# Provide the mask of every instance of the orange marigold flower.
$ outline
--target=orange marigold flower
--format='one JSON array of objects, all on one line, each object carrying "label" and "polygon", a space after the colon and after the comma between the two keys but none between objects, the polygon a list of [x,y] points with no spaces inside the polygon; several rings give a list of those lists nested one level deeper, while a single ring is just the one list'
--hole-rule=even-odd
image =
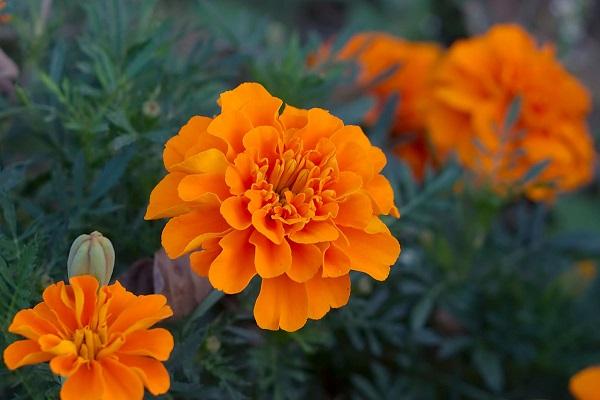
[{"label": "orange marigold flower", "polygon": [[15,316],[8,330],[27,338],[11,344],[4,351],[4,363],[12,370],[26,365],[49,361],[52,372],[66,378],[60,393],[62,400],[78,400],[84,398],[108,400],[143,399],[144,386],[154,395],[165,393],[170,385],[169,374],[161,362],[167,360],[173,347],[173,337],[167,330],[160,328],[148,329],[157,322],[173,314],[163,295],[137,296],[125,290],[118,282],[112,285],[100,287],[95,277],[87,275],[70,278],[70,285],[59,282],[45,289],[42,302],[31,309],[20,310]]},{"label": "orange marigold flower", "polygon": [[572,395],[578,400],[600,400],[600,366],[593,366],[580,371],[571,378],[569,387]]},{"label": "orange marigold flower", "polygon": [[[432,143],[441,157],[445,158],[455,152],[460,162],[479,177],[490,181],[499,192],[506,192],[537,164],[549,163],[524,189],[527,196],[534,200],[551,200],[557,193],[575,189],[591,180],[593,172],[594,154],[593,142],[585,124],[585,118],[590,109],[590,98],[585,88],[556,61],[553,48],[547,45],[539,48],[526,31],[515,25],[498,25],[482,36],[456,42],[436,70],[434,78],[434,92],[427,119]],[[510,111],[520,108],[513,119],[509,117]],[[517,100],[522,106],[513,107]]]},{"label": "orange marigold flower", "polygon": [[[370,86],[370,91],[375,95],[376,103],[365,118],[367,123],[372,123],[378,118],[384,105],[393,93],[399,96],[399,102],[396,109],[392,133],[398,136],[402,135],[405,140],[396,146],[395,153],[410,165],[418,179],[422,179],[426,164],[432,161],[425,142],[425,113],[430,95],[430,84],[433,71],[443,52],[437,44],[426,42],[412,42],[383,33],[372,32],[354,35],[339,53],[341,59],[356,60],[360,68],[358,80],[363,84]],[[390,73],[390,75],[377,82],[378,77],[382,77]],[[376,81],[374,85],[369,84]]]},{"label": "orange marigold flower", "polygon": [[399,244],[378,216],[385,214],[397,215],[391,185],[380,173],[386,162],[383,152],[372,145],[358,126],[345,126],[341,120],[322,109],[301,110],[288,105],[280,115],[282,101],[272,96],[258,83],[247,83],[220,95],[221,113],[214,118],[195,116],[166,144],[163,156],[168,175],[153,189],[145,219],[171,217],[162,233],[162,243],[169,257],[174,258],[189,252],[192,267],[199,275],[207,276],[214,287],[229,294],[241,292],[256,274],[261,278],[261,289],[254,308],[255,319],[262,329],[295,331],[305,325],[307,318],[320,319],[331,309],[346,305],[350,291],[349,270],[362,271],[379,280],[386,279],[400,252]]}]

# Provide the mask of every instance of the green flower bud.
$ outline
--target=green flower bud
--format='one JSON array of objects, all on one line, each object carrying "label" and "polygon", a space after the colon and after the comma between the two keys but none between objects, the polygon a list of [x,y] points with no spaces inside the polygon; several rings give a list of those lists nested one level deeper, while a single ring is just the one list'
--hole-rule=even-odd
[{"label": "green flower bud", "polygon": [[97,231],[95,231],[90,234],[84,234],[75,239],[70,249],[67,265],[69,277],[88,274],[95,276],[101,285],[107,285],[111,278],[113,272],[115,257],[114,249],[110,240]]}]

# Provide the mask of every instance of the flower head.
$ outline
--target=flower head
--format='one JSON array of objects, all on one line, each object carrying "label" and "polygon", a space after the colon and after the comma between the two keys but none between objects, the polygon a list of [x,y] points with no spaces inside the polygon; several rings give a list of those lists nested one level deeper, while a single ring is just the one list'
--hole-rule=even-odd
[{"label": "flower head", "polygon": [[427,118],[432,143],[437,153],[444,159],[455,152],[460,162],[479,177],[489,181],[500,192],[505,192],[519,182],[533,167],[547,165],[524,187],[526,196],[535,200],[551,200],[557,193],[575,189],[589,181],[593,173],[594,152],[592,140],[587,130],[585,118],[590,108],[590,98],[585,88],[556,61],[553,49],[549,46],[537,47],[533,39],[517,25],[498,25],[482,36],[455,42],[436,70],[433,83],[434,91]]},{"label": "flower head", "polygon": [[341,120],[321,109],[301,110],[288,105],[281,113],[282,101],[272,96],[258,83],[246,83],[220,96],[221,113],[214,118],[195,116],[166,144],[163,156],[168,174],[151,193],[146,219],[171,217],[162,233],[163,246],[171,259],[189,252],[192,268],[201,275],[207,275],[213,287],[228,293],[237,293],[243,290],[256,274],[261,278],[261,289],[254,308],[255,319],[261,328],[293,331],[302,327],[308,319],[320,319],[332,308],[347,304],[350,290],[349,270],[363,271],[379,280],[385,280],[400,251],[399,244],[378,216],[386,214],[397,215],[391,185],[380,173],[386,162],[383,152],[372,145],[358,126],[344,126]]},{"label": "flower head", "polygon": [[395,153],[409,165],[419,179],[423,177],[426,164],[432,162],[425,141],[425,113],[430,95],[430,83],[433,71],[443,52],[437,44],[426,42],[411,42],[388,34],[374,32],[355,34],[338,54],[341,59],[356,60],[360,68],[358,80],[363,84],[368,85],[376,100],[376,104],[366,117],[366,123],[372,123],[377,119],[391,95],[397,95],[399,99],[396,109],[392,133],[402,137],[403,141],[396,146]]},{"label": "flower head", "polygon": [[134,400],[143,398],[144,386],[154,395],[166,393],[170,384],[168,372],[161,362],[168,358],[173,347],[173,338],[167,330],[160,328],[149,329],[154,323],[173,315],[163,295],[137,296],[125,290],[118,282],[112,285],[100,287],[95,277],[87,275],[70,278],[70,285],[59,282],[45,289],[42,302],[33,308],[18,311],[9,327],[9,331],[27,338],[13,343],[4,350],[4,361],[10,370],[26,365],[49,361],[52,372],[66,378],[61,391],[61,400],[75,400],[85,398],[106,400],[125,399]]},{"label": "flower head", "polygon": [[571,378],[569,386],[571,394],[575,397],[576,400],[600,400],[600,366],[592,366],[580,371]]}]

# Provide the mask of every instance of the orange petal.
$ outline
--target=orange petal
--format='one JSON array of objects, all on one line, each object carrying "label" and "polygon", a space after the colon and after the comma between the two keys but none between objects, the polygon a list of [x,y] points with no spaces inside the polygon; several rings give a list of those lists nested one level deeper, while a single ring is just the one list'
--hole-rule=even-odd
[{"label": "orange petal", "polygon": [[192,212],[173,218],[169,220],[162,232],[162,243],[168,255],[171,259],[175,259],[184,253],[200,248],[205,240],[212,238],[222,236],[230,227],[221,215],[219,211],[220,204],[216,201],[199,206],[199,207]]},{"label": "orange petal", "polygon": [[60,396],[61,400],[95,400],[113,398],[106,396],[104,385],[104,380],[102,374],[102,369],[96,361],[92,361],[81,366],[75,373],[65,380],[60,392]]},{"label": "orange petal", "polygon": [[329,222],[321,222],[311,221],[305,225],[303,229],[290,234],[290,239],[297,243],[305,243],[310,244],[333,241],[339,237],[339,233],[335,227]]},{"label": "orange petal", "polygon": [[185,176],[180,182],[178,188],[178,196],[184,201],[192,202],[200,199],[208,193],[215,194],[218,198],[222,200],[230,196],[229,189],[225,183],[225,178],[224,174],[218,173],[205,173],[203,174],[194,174]]},{"label": "orange petal", "polygon": [[394,214],[394,193],[389,181],[382,175],[375,175],[372,180],[366,183],[364,187],[366,192],[370,195],[373,202],[373,206],[376,214]]},{"label": "orange petal", "polygon": [[248,210],[248,204],[249,200],[245,197],[237,196],[233,196],[224,200],[221,205],[220,211],[227,223],[237,230],[245,230],[252,224],[252,218]]},{"label": "orange petal", "polygon": [[219,173],[224,174],[229,164],[225,155],[222,151],[214,148],[211,148],[188,157],[181,162],[172,166],[171,171],[174,172],[180,172],[189,174],[212,173]]},{"label": "orange petal", "polygon": [[3,354],[4,362],[9,369],[13,370],[22,366],[27,365],[35,364],[48,361],[54,356],[53,354],[42,352],[38,343],[33,340],[20,340],[10,344],[4,351]]},{"label": "orange petal", "polygon": [[350,270],[350,261],[349,257],[345,253],[345,252],[332,243],[324,252],[323,269],[322,277],[337,277],[348,274]]},{"label": "orange petal", "polygon": [[38,340],[38,342],[42,351],[56,355],[70,355],[78,353],[74,343],[70,340],[64,339],[58,336],[50,334],[41,336]]},{"label": "orange petal", "polygon": [[56,375],[64,376],[65,377],[70,376],[78,370],[84,361],[84,359],[79,357],[77,354],[73,353],[54,357],[50,362],[50,368],[52,372]]},{"label": "orange petal", "polygon": [[107,319],[107,323],[109,326],[113,324],[116,319],[120,316],[123,311],[127,309],[136,302],[136,297],[133,293],[129,292],[117,281],[113,285],[101,287],[100,291],[105,291],[105,295],[109,297],[107,304],[108,306]]},{"label": "orange petal", "polygon": [[281,134],[278,130],[271,126],[259,126],[249,131],[243,138],[243,143],[246,150],[254,152],[255,150],[259,160],[260,159],[267,158],[272,159],[277,156],[277,149],[281,139]]},{"label": "orange petal", "polygon": [[120,313],[120,314],[109,327],[109,333],[119,333],[126,334],[137,330],[146,329],[163,319],[172,316],[172,311],[170,307],[166,305],[167,301],[165,296],[158,294],[135,296],[134,301],[130,302],[128,307]]},{"label": "orange petal", "polygon": [[88,325],[95,312],[99,283],[95,277],[90,275],[82,275],[68,278],[72,288],[75,300],[75,317],[80,326]]},{"label": "orange petal", "polygon": [[143,383],[139,375],[132,369],[111,358],[104,358],[100,361],[102,374],[104,381],[104,398],[114,400],[122,400],[143,399],[144,389]]},{"label": "orange petal", "polygon": [[292,255],[290,247],[285,237],[280,244],[275,244],[257,231],[254,231],[248,241],[255,246],[255,267],[258,274],[263,278],[272,278],[281,275],[290,269],[292,262]]},{"label": "orange petal", "polygon": [[342,230],[349,242],[348,246],[341,240],[336,242],[336,245],[340,247],[350,259],[352,270],[363,272],[368,274],[375,279],[381,281],[386,279],[389,274],[390,268],[396,261],[400,253],[400,246],[397,240],[388,231],[384,233],[369,234],[360,230],[349,228],[343,228]]},{"label": "orange petal", "polygon": [[260,292],[256,301],[254,308],[254,316],[259,327],[263,329],[276,330],[280,328],[290,332],[298,330],[305,325],[308,317],[308,311],[307,298],[305,284],[297,283],[288,278],[286,274],[275,278],[262,280]]},{"label": "orange petal", "polygon": [[282,104],[281,100],[270,95],[268,91],[261,85],[257,83],[243,83],[233,90],[222,93],[219,100],[223,113],[236,110],[240,111],[252,122],[253,126],[268,125],[272,125],[279,113],[279,109]]},{"label": "orange petal", "polygon": [[73,305],[66,304],[63,300],[63,293],[71,290],[61,281],[47,287],[43,293],[43,297],[44,301],[55,314],[59,320],[67,330],[74,332],[78,327],[74,311],[71,307]]},{"label": "orange petal", "polygon": [[262,209],[253,212],[252,217],[252,223],[255,229],[261,233],[270,240],[274,243],[281,244],[284,239],[284,234],[285,232],[281,221],[272,219],[268,211]]},{"label": "orange petal", "polygon": [[208,274],[209,280],[213,287],[226,293],[231,294],[238,293],[245,288],[256,273],[254,262],[254,246],[249,243],[249,238],[252,231],[247,229],[246,231],[233,231],[223,237],[219,243],[223,250],[211,265]]},{"label": "orange petal", "polygon": [[296,108],[292,106],[286,104],[284,109],[279,118],[282,123],[286,129],[291,129],[293,128],[298,129],[302,128],[306,125],[308,121],[307,117],[308,111],[303,109]]},{"label": "orange petal", "polygon": [[220,137],[227,142],[228,146],[227,156],[230,160],[236,154],[243,152],[242,138],[252,127],[252,123],[245,115],[238,111],[224,111],[216,117],[208,127],[207,131],[213,135]]},{"label": "orange petal", "polygon": [[156,186],[151,193],[148,207],[144,219],[149,220],[175,216],[189,211],[189,205],[179,197],[177,188],[180,182],[186,175],[182,173],[174,172],[165,176]]},{"label": "orange petal", "polygon": [[337,180],[331,184],[328,188],[334,190],[336,193],[336,197],[339,198],[357,191],[362,187],[363,183],[361,176],[351,171],[341,171]]},{"label": "orange petal", "polygon": [[600,400],[600,366],[592,366],[594,367],[589,367],[579,372],[572,377],[569,384],[569,388],[572,395],[578,400]]},{"label": "orange petal", "polygon": [[296,135],[302,139],[304,149],[313,149],[322,138],[330,137],[343,126],[343,122],[338,118],[332,115],[328,111],[318,108],[308,109],[307,116],[307,124],[301,129],[296,132]]},{"label": "orange petal", "polygon": [[308,299],[308,316],[312,319],[320,319],[332,308],[338,308],[346,305],[349,299],[351,284],[349,274],[334,278],[323,278],[317,274],[310,280],[306,284],[306,291]]},{"label": "orange petal", "polygon": [[169,170],[174,165],[182,162],[185,158],[187,151],[197,143],[200,135],[204,132],[211,121],[211,118],[200,116],[193,116],[180,130],[178,134],[167,141],[163,154],[163,158],[166,170]]},{"label": "orange petal", "polygon": [[170,379],[168,371],[161,362],[151,358],[138,356],[120,355],[119,360],[122,364],[136,372],[141,379],[143,383],[154,396],[166,393],[170,386]]},{"label": "orange petal", "polygon": [[242,195],[250,188],[254,180],[253,173],[257,167],[248,153],[241,153],[235,158],[234,163],[227,168],[225,175],[225,182],[229,186],[231,194],[238,195]]},{"label": "orange petal", "polygon": [[373,215],[373,209],[371,204],[371,200],[365,193],[355,193],[347,196],[344,200],[339,202],[339,210],[335,220],[336,225],[352,227],[363,229],[369,224]]},{"label": "orange petal", "polygon": [[311,244],[301,244],[290,242],[289,244],[291,248],[292,258],[291,268],[287,271],[287,275],[293,280],[300,283],[304,282],[314,276],[322,265],[323,257],[322,251],[320,250],[318,246]]},{"label": "orange petal", "polygon": [[221,252],[220,248],[217,250],[207,250],[197,251],[190,254],[190,265],[192,270],[197,274],[204,277],[208,276],[210,266]]},{"label": "orange petal", "polygon": [[59,330],[50,322],[40,317],[38,313],[33,309],[24,309],[26,310],[21,310],[15,315],[11,324],[8,329],[8,331],[25,337],[29,339],[38,339],[41,335],[48,334],[59,334]]},{"label": "orange petal", "polygon": [[127,336],[124,344],[119,349],[117,353],[140,356],[149,356],[161,361],[164,361],[168,359],[174,345],[173,337],[168,330],[161,328],[155,328],[155,329],[135,331]]}]

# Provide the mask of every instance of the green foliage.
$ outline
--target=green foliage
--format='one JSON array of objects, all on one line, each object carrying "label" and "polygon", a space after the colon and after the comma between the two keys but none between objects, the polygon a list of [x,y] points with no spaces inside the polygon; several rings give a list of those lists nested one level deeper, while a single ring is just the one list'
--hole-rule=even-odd
[{"label": "green foliage", "polygon": [[[172,383],[167,399],[245,399],[348,398],[355,399],[462,399],[565,398],[568,378],[580,368],[600,361],[600,279],[589,281],[576,272],[580,260],[600,261],[599,188],[561,198],[554,206],[531,203],[515,194],[504,200],[486,189],[472,187],[460,168],[453,163],[436,172],[429,170],[423,183],[415,181],[409,169],[390,153],[385,173],[392,182],[401,219],[386,221],[404,249],[387,282],[374,282],[359,274],[353,275],[350,304],[292,334],[258,330],[251,314],[256,285],[235,297],[212,292],[189,317],[168,323],[177,343],[168,365]],[[116,275],[136,261],[151,256],[160,246],[161,222],[143,221],[149,193],[163,174],[161,146],[193,115],[214,115],[218,94],[243,81],[258,81],[293,106],[328,108],[349,123],[359,123],[374,101],[355,87],[353,67],[328,60],[308,66],[307,60],[323,43],[311,25],[314,2],[295,0],[282,7],[280,2],[200,1],[57,1],[49,14],[43,12],[40,0],[23,0],[12,5],[13,57],[22,71],[13,95],[0,97],[0,321],[2,350],[16,338],[6,331],[16,311],[39,302],[43,288],[52,281],[65,279],[68,246],[77,235],[97,229],[113,240],[117,256]],[[334,47],[357,28],[385,29],[414,39],[459,34],[463,21],[445,18],[457,11],[459,2],[423,1],[354,1],[342,2],[318,28],[323,33],[340,32]],[[10,372],[0,365],[0,398],[56,399],[59,383],[43,365]],[[397,98],[390,98],[368,136],[385,150],[393,147],[388,135]],[[523,185],[544,170],[544,162],[523,176]],[[512,126],[517,102],[508,110],[507,121]],[[444,21],[436,30],[433,21]]]}]

